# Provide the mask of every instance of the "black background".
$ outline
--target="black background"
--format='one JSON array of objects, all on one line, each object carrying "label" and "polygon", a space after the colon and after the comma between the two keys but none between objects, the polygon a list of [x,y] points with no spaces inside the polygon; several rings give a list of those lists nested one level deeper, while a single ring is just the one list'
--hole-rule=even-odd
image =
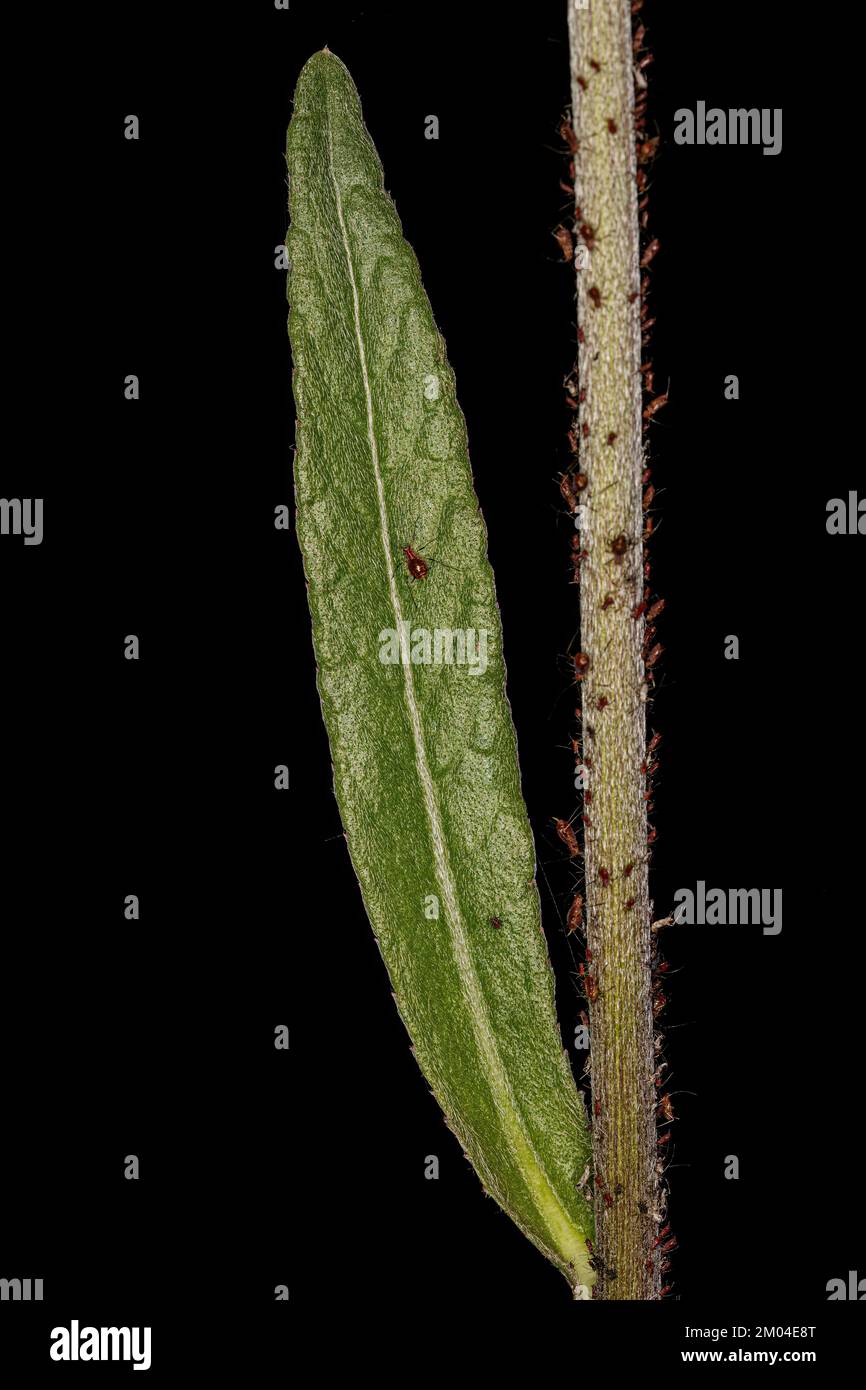
[{"label": "black background", "polygon": [[[463,1313],[485,1338],[525,1314],[547,1331],[572,1307],[565,1284],[482,1193],[412,1059],[345,850],[317,694],[302,565],[294,534],[274,531],[273,507],[290,502],[293,423],[284,275],[273,263],[286,229],[285,132],[299,67],[325,43],[348,64],[456,373],[504,622],[508,680],[566,1039],[581,1007],[561,926],[569,880],[549,817],[572,813],[566,649],[578,625],[556,474],[567,455],[561,381],[574,356],[573,284],[550,233],[565,211],[558,125],[569,96],[565,4],[494,7],[292,4],[288,14],[258,6],[119,9],[104,18],[54,15],[17,50],[25,147],[10,141],[10,172],[41,170],[34,196],[11,215],[12,265],[34,284],[33,307],[10,345],[10,414],[26,428],[3,464],[2,495],[45,497],[45,543],[2,539],[4,692],[2,1277],[43,1277],[43,1305],[2,1304],[0,1354],[57,1378],[76,1371],[47,1361],[49,1328],[69,1321],[153,1325],[155,1377],[240,1358],[280,1376],[314,1327],[324,1359],[385,1353],[415,1323],[421,1335]],[[670,1173],[675,1298],[658,1307],[594,1311],[607,1333],[641,1325],[660,1372],[676,1360],[684,1324],[818,1324],[824,1365],[856,1314],[826,1299],[826,1280],[866,1269],[855,1135],[861,974],[858,627],[862,540],[826,536],[825,501],[858,485],[843,435],[851,398],[830,328],[846,314],[847,182],[828,221],[821,194],[845,169],[845,114],[819,52],[795,61],[780,5],[648,3],[650,111],[663,139],[651,191],[655,381],[671,395],[650,434],[659,503],[653,582],[668,601],[659,636],[666,647],[651,723],[664,734],[652,888],[659,916],[682,885],[783,887],[784,930],[697,927],[667,933],[673,977],[666,1030],[678,1113]],[[673,145],[673,112],[706,105],[784,107],[784,152]],[[141,895],[141,922],[123,920],[125,894]],[[142,400],[123,400],[126,373],[140,374]],[[291,1051],[274,1052],[276,1024],[290,1025]],[[123,139],[123,117],[140,115],[141,140]],[[141,637],[141,661],[122,658],[128,633]],[[424,1181],[425,1155],[441,1157],[440,1181]],[[272,788],[278,763],[290,766],[291,791]],[[723,1180],[725,1155],[740,1157],[740,1181]],[[740,660],[722,659],[727,634],[740,636]],[[741,400],[723,399],[727,374],[739,375]],[[122,1177],[129,1153],[140,1156],[140,1181]],[[427,114],[440,117],[440,140],[423,139]]]}]

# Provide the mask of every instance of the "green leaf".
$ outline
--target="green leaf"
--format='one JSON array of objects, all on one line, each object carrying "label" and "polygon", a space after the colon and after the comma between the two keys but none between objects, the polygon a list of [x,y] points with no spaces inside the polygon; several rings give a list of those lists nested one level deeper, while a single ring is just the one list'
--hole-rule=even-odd
[{"label": "green leaf", "polygon": [[[326,49],[310,58],[299,78],[286,148],[290,185],[289,320],[297,411],[297,523],[307,576],[321,700],[332,749],[336,793],[362,895],[418,1062],[483,1184],[525,1233],[582,1293],[593,1283],[585,1242],[592,1229],[591,1207],[578,1188],[590,1155],[587,1124],[557,1027],[553,979],[540,920],[533,839],[521,793],[515,736],[506,694],[500,619],[467,452],[466,432],[445,350],[361,113],[359,98],[346,67]],[[411,573],[407,547],[424,561]]]}]

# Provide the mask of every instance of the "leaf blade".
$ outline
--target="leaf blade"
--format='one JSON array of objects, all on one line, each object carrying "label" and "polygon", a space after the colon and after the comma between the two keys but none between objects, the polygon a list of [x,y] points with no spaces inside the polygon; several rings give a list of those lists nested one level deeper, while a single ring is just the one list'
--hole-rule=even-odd
[{"label": "leaf blade", "polygon": [[[486,1186],[522,1229],[574,1283],[592,1284],[584,1237],[592,1231],[589,1206],[574,1188],[589,1156],[585,1117],[558,1035],[550,966],[540,925],[533,842],[521,793],[514,732],[505,692],[500,622],[454,382],[411,249],[405,241],[350,76],[340,61],[326,50],[310,59],[299,80],[287,143],[291,196],[289,319],[298,417],[296,471],[298,530],[307,574],[323,712],[331,741],[336,792],[364,901],[420,1065]],[[402,553],[407,545],[432,556],[428,577],[412,579]],[[381,660],[390,631],[392,664]]]}]

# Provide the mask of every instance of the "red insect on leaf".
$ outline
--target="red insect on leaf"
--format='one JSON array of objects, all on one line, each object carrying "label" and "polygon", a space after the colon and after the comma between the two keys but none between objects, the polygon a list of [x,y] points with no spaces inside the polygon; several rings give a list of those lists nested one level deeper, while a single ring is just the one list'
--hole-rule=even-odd
[{"label": "red insect on leaf", "polygon": [[404,546],[401,551],[405,557],[408,570],[412,578],[419,579],[423,579],[427,578],[429,571],[429,567],[426,561],[413,550],[411,546]]}]

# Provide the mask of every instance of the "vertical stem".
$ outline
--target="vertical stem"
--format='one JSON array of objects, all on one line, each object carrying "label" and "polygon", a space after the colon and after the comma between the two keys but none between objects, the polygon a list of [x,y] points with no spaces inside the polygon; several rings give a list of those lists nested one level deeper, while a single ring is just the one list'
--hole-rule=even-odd
[{"label": "vertical stem", "polygon": [[580,568],[581,645],[591,662],[579,685],[584,756],[590,759],[585,856],[593,1111],[593,1163],[596,1180],[596,1258],[600,1264],[595,1298],[648,1300],[658,1296],[656,1140],[651,960],[651,929],[644,766],[646,755],[646,679],[643,656],[644,619],[631,616],[643,597],[640,264],[633,103],[632,31],[629,0],[589,0],[587,8],[568,0],[576,186],[578,268],[577,274],[578,366],[582,400],[578,418],[581,439],[580,468],[589,478],[579,539],[587,556]]}]

